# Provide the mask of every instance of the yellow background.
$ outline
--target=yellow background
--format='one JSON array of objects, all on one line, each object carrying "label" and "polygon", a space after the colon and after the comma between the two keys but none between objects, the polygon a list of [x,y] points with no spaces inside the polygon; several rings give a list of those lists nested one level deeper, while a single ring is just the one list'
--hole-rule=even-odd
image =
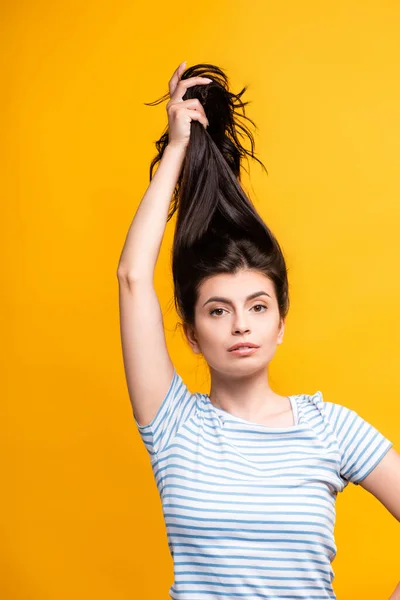
[{"label": "yellow background", "polygon": [[[2,370],[3,404],[0,433],[2,447],[1,568],[0,597],[5,600],[166,600],[174,577],[160,505],[147,454],[135,428],[124,377],[119,331],[117,264],[132,217],[148,185],[149,165],[166,122],[165,105],[143,106],[167,92],[168,79],[181,61],[214,63],[226,70],[235,93],[246,85],[247,114],[257,122],[256,151],[268,170],[268,177],[254,161],[242,179],[257,207],[280,241],[288,261],[292,303],[284,341],[270,367],[270,383],[279,394],[323,392],[325,399],[354,409],[400,448],[399,321],[400,290],[399,273],[400,6],[396,1],[280,2],[151,2],[36,2],[3,2],[1,23],[3,86],[1,97],[2,275]],[[338,600],[387,599],[400,578],[398,522],[374,497],[351,484],[337,502],[335,589]],[[192,391],[209,392],[206,369],[185,343],[173,309],[169,259],[175,218],[168,225],[157,266],[155,283],[165,317],[167,341],[174,364]]]}]

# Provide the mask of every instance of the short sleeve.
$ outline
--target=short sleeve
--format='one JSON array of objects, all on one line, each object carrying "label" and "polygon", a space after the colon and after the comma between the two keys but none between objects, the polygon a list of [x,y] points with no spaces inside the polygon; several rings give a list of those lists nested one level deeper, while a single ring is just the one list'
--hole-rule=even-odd
[{"label": "short sleeve", "polygon": [[373,470],[393,445],[386,437],[371,424],[364,419],[353,410],[338,404],[326,402],[325,407],[337,438],[341,454],[341,459],[340,474],[342,478],[357,485]]},{"label": "short sleeve", "polygon": [[169,388],[156,414],[150,423],[143,426],[138,423],[134,415],[135,422],[141,437],[152,460],[156,457],[156,455],[167,448],[181,426],[191,417],[195,410],[197,396],[189,391],[179,374],[174,370],[173,377]]}]

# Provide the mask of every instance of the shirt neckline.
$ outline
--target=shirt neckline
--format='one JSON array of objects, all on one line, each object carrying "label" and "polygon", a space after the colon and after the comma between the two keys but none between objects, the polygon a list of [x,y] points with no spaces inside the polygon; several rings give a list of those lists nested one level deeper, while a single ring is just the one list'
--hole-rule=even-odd
[{"label": "shirt neckline", "polygon": [[231,420],[243,425],[250,426],[254,428],[258,428],[262,430],[274,432],[274,431],[278,432],[291,431],[299,429],[303,427],[303,425],[299,423],[299,414],[297,400],[298,395],[290,395],[286,396],[289,400],[291,405],[294,418],[294,425],[283,427],[273,427],[249,421],[240,417],[233,415],[230,413],[213,405],[208,394],[202,394],[205,400],[206,404],[208,404],[212,411],[216,413],[223,425],[225,420]]}]

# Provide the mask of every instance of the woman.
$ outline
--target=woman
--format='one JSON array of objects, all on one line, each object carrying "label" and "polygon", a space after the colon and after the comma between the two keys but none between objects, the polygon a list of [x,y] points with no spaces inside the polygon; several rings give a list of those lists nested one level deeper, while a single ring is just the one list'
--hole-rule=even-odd
[{"label": "woman", "polygon": [[[253,136],[237,118],[244,118],[243,90],[237,95],[229,93],[226,75],[216,66],[205,64],[186,70],[183,62],[169,81],[168,130],[157,143],[158,155],[152,162],[149,185],[131,225],[120,260],[118,271],[122,346],[127,383],[135,421],[149,455],[162,503],[175,575],[169,594],[175,600],[246,598],[335,598],[332,566],[336,548],[333,534],[336,496],[351,482],[369,489],[400,521],[400,456],[384,436],[352,410],[324,400],[321,393],[281,396],[270,389],[267,368],[283,338],[289,303],[287,271],[282,249],[240,186],[240,162],[245,155],[255,156],[243,148],[237,136],[246,133],[253,149]],[[167,350],[161,311],[152,281],[165,226],[177,209],[172,263],[175,305],[192,350],[203,355],[210,369],[211,383],[210,394],[191,393],[175,369]],[[160,164],[153,179],[152,169],[159,160]]]}]

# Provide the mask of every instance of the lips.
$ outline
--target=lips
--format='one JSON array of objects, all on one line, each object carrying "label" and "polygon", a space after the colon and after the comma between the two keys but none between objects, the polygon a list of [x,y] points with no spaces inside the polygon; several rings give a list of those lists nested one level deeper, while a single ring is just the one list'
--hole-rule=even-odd
[{"label": "lips", "polygon": [[255,344],[251,343],[239,343],[232,346],[228,349],[228,351],[232,351],[237,349],[240,348],[258,348],[259,346]]}]

